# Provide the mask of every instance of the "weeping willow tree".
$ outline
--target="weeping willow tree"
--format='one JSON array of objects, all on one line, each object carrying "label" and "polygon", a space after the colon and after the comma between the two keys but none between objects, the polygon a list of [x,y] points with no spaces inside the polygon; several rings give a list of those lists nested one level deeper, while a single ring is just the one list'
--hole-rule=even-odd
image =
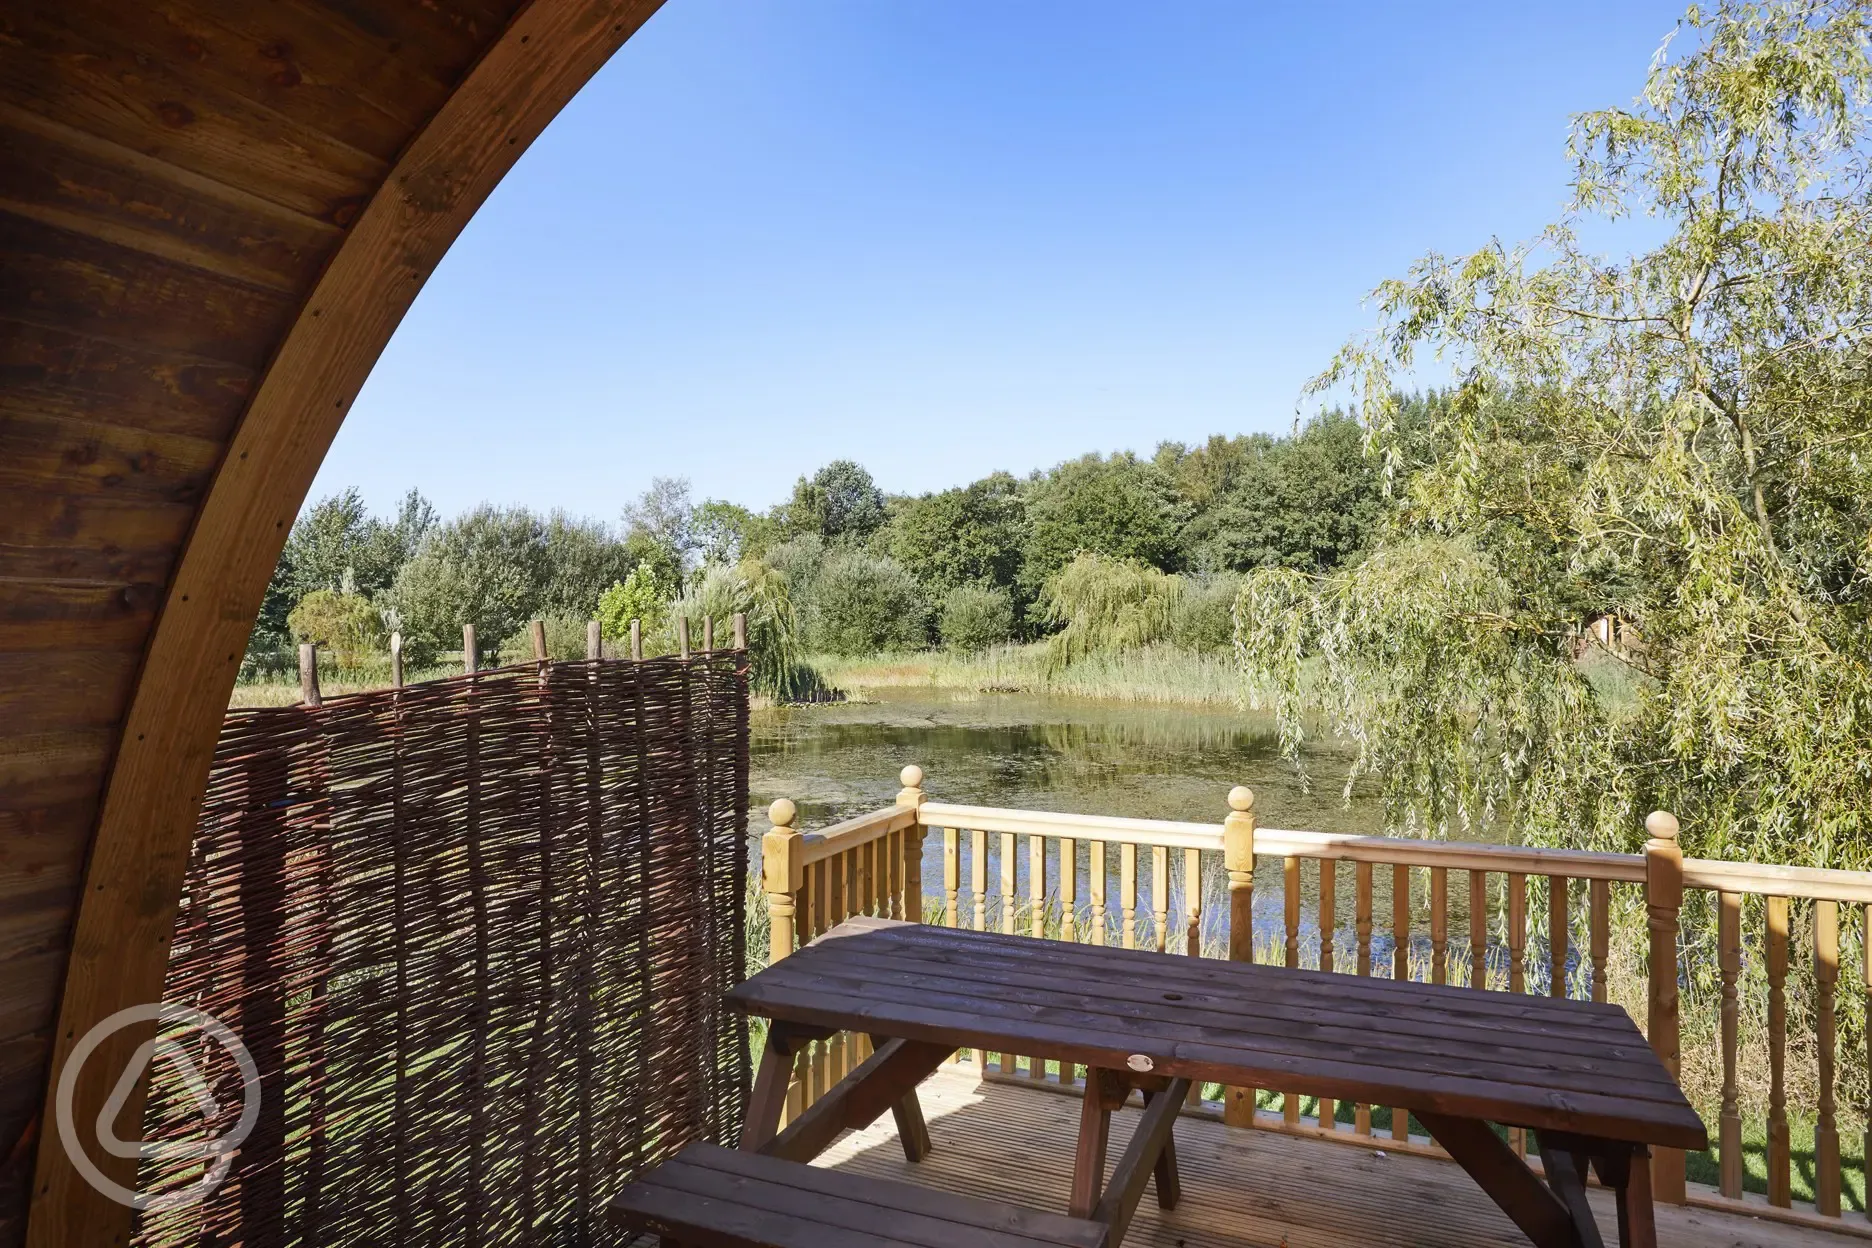
[{"label": "weeping willow tree", "polygon": [[668,607],[673,645],[675,619],[686,619],[693,644],[700,644],[707,623],[718,646],[727,644],[736,614],[746,615],[750,689],[755,693],[781,700],[812,696],[824,687],[817,673],[801,660],[798,623],[784,575],[757,559],[745,559],[737,564],[712,563],[704,566]]},{"label": "weeping willow tree", "polygon": [[[1351,390],[1395,505],[1388,531],[1362,563],[1319,578],[1273,569],[1254,575],[1236,602],[1237,643],[1253,687],[1273,687],[1285,744],[1296,760],[1314,708],[1359,747],[1349,780],[1377,786],[1397,827],[1467,833],[1484,822],[1533,842],[1633,849],[1649,808],[1678,812],[1689,853],[1872,867],[1872,190],[1868,183],[1868,4],[1861,0],[1693,7],[1657,56],[1638,102],[1574,119],[1572,200],[1562,219],[1529,243],[1426,258],[1376,291],[1377,327],[1345,347],[1314,385],[1316,392]],[[1584,625],[1607,614],[1628,626],[1616,680],[1590,679],[1579,661]],[[1396,391],[1442,361],[1452,378],[1435,403],[1410,409]],[[1619,259],[1596,254],[1585,235],[1644,241]]]},{"label": "weeping willow tree", "polygon": [[1081,552],[1048,580],[1041,599],[1045,618],[1058,629],[1048,639],[1046,670],[1051,676],[1092,655],[1138,649],[1168,636],[1181,589],[1180,578],[1132,560]]}]

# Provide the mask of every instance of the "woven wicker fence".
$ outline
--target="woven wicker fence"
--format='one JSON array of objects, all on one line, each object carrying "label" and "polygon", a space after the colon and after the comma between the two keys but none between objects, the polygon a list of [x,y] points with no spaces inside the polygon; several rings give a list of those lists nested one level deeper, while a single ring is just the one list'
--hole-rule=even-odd
[{"label": "woven wicker fence", "polygon": [[[687,658],[524,665],[300,707],[232,712],[222,732],[179,916],[164,998],[224,1020],[250,1049],[261,1078],[260,1117],[208,1200],[144,1213],[137,1241],[144,1245],[580,1245],[610,1242],[601,1209],[609,1192],[640,1169],[699,1137],[728,1141],[738,1129],[749,1077],[746,1028],[718,1004],[743,968],[748,718],[744,654],[724,651]],[[240,1068],[213,1038],[173,1023],[167,1029],[203,1076],[192,1088],[186,1061],[154,1061],[144,1138],[155,1143],[204,1137],[202,1090],[213,1093],[207,1136],[231,1129],[243,1109]],[[145,1197],[188,1189],[213,1162],[159,1154],[142,1165]]]}]

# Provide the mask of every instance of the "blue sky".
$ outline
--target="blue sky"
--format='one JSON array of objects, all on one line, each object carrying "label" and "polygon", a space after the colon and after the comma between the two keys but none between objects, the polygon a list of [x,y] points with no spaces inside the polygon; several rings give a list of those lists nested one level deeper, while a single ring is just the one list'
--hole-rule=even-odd
[{"label": "blue sky", "polygon": [[828,459],[856,458],[891,492],[942,489],[1003,468],[1023,473],[1080,453],[1291,427],[1303,384],[1371,315],[1363,295],[1422,253],[1529,235],[1557,214],[1567,192],[1564,141],[1572,112],[1631,101],[1680,1],[1281,4],[1228,0],[669,0],[534,145],[454,246],[383,356],[334,445],[311,497],[356,485],[379,511],[416,486],[449,514],[485,499],[612,519],[656,475],[689,477],[697,493],[765,507]]}]

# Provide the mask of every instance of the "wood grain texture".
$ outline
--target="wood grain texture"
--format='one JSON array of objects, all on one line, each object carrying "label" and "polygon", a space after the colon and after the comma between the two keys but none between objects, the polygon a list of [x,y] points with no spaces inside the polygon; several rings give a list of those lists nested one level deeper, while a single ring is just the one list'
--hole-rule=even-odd
[{"label": "wood grain texture", "polygon": [[[1176,1127],[1184,1193],[1176,1211],[1161,1212],[1150,1199],[1141,1202],[1124,1241],[1127,1248],[1349,1248],[1528,1248],[1528,1240],[1457,1165],[1441,1160],[1259,1131],[1236,1130],[1185,1114]],[[935,1146],[925,1162],[906,1165],[888,1120],[841,1139],[818,1163],[844,1171],[915,1183],[937,1192],[983,1196],[1065,1213],[1080,1106],[1073,1098],[1014,1084],[981,1084],[966,1067],[942,1070],[919,1089]],[[1778,1225],[1753,1214],[1761,1205],[1726,1212],[1659,1205],[1659,1243],[1669,1248],[1842,1248],[1866,1242],[1809,1225]],[[1593,1186],[1586,1193],[1603,1236],[1610,1242],[1617,1231],[1612,1192]],[[1124,1150],[1142,1114],[1130,1108],[1112,1117],[1111,1148]]]},{"label": "wood grain texture", "polygon": [[[96,19],[120,6],[89,0],[77,5],[29,4],[0,18],[0,124],[15,163],[54,154],[73,188],[31,180],[0,207],[0,276],[6,281],[5,320],[23,332],[0,349],[5,413],[36,413],[39,489],[0,489],[0,579],[0,589],[28,581],[39,604],[11,615],[68,614],[86,601],[116,618],[111,592],[169,586],[149,640],[47,669],[13,699],[51,736],[100,730],[105,751],[90,755],[93,801],[113,737],[121,743],[104,790],[72,943],[52,1064],[99,1018],[159,995],[180,876],[222,713],[266,580],[323,454],[368,371],[429,273],[480,203],[565,102],[657,7],[656,0],[534,0],[509,22],[516,0],[289,0],[278,16],[228,0],[159,1],[106,29]],[[128,1228],[128,1212],[91,1192],[54,1146],[38,1152],[29,1243],[109,1243]],[[138,1036],[106,1044],[78,1082],[78,1121],[89,1121]],[[158,438],[230,438],[206,480],[201,446]],[[0,1191],[0,1245],[14,1242],[18,1211]],[[14,1148],[20,1122],[0,1108],[0,1152]],[[131,459],[164,468],[140,496]],[[19,638],[38,622],[0,614],[0,626]],[[61,710],[48,690],[94,686]],[[70,796],[40,808],[80,813]],[[32,787],[0,806],[24,811]],[[0,1018],[0,1043],[17,1028]]]}]

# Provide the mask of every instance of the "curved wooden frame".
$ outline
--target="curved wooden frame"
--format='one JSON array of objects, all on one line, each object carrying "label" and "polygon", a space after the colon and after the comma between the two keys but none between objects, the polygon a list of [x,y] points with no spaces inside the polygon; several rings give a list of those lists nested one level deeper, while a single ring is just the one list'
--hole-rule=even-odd
[{"label": "curved wooden frame", "polygon": [[[660,5],[662,0],[534,0],[508,26],[404,152],[328,265],[269,364],[199,510],[143,662],[94,837],[73,937],[46,1094],[27,1241],[36,1248],[128,1242],[133,1214],[81,1178],[58,1140],[55,1095],[66,1058],[79,1038],[119,1009],[159,1000],[187,855],[220,726],[247,639],[288,530],[354,397],[427,277],[476,210],[551,119]],[[114,1034],[90,1056],[76,1083],[74,1121],[92,1122],[148,1030],[147,1025]],[[135,1159],[98,1158],[105,1175],[133,1188]],[[140,1121],[142,1083],[123,1115]]]}]

